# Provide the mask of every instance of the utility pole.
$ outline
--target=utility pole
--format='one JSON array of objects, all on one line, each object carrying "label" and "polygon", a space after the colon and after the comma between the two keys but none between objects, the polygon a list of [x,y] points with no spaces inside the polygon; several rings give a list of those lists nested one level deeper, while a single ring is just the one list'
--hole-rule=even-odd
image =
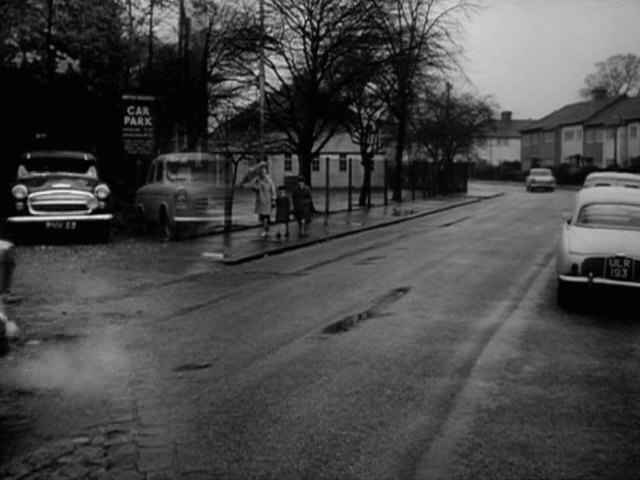
[{"label": "utility pole", "polygon": [[149,75],[151,75],[153,62],[153,32],[154,14],[155,0],[149,0],[149,15],[148,48],[148,67]]},{"label": "utility pole", "polygon": [[260,146],[260,157],[259,161],[266,161],[265,134],[265,31],[264,33],[265,23],[264,0],[259,0],[260,32],[260,43],[259,66],[259,124]]},{"label": "utility pole", "polygon": [[45,131],[46,139],[50,141],[53,115],[53,91],[54,59],[54,48],[52,42],[53,14],[53,0],[48,0],[47,7],[48,8],[47,15],[46,46],[46,80],[47,106]]}]

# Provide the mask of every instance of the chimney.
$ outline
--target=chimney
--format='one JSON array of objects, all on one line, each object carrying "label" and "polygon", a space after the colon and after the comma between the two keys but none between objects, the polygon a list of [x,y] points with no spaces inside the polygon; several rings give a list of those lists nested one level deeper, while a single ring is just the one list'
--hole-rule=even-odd
[{"label": "chimney", "polygon": [[510,111],[505,111],[501,112],[501,121],[505,123],[509,123],[511,122],[512,112]]},{"label": "chimney", "polygon": [[606,99],[607,97],[607,92],[606,88],[602,87],[596,87],[591,90],[591,98],[593,102],[595,102]]}]

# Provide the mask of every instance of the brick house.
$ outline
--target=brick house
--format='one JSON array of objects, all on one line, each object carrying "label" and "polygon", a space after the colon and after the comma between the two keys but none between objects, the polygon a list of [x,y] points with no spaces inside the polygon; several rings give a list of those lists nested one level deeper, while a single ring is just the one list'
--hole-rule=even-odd
[{"label": "brick house", "polygon": [[595,166],[603,168],[615,164],[622,166],[627,166],[634,161],[640,160],[640,96],[630,98],[624,98],[590,118],[584,125],[584,156],[591,159]]},{"label": "brick house", "polygon": [[522,135],[521,148],[522,169],[527,170],[533,165],[552,167],[558,166],[562,163],[580,163],[584,157],[588,156],[585,152],[585,143],[584,132],[586,123],[601,113],[627,98],[626,96],[607,97],[605,89],[597,88],[592,91],[591,100],[567,105],[532,123],[520,130]]}]

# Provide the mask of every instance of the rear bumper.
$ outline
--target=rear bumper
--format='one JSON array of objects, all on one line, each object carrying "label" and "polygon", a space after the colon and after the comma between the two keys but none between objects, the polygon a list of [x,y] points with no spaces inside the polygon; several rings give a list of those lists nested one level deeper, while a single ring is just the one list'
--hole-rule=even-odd
[{"label": "rear bumper", "polygon": [[69,221],[84,222],[101,222],[110,221],[113,219],[113,215],[109,213],[104,214],[86,215],[58,215],[36,216],[9,216],[6,221],[11,224],[39,224],[49,222]]},{"label": "rear bumper", "polygon": [[589,285],[597,285],[610,286],[623,287],[640,288],[640,282],[633,282],[619,281],[597,277],[591,278],[582,276],[566,275],[563,274],[558,276],[558,280],[565,282],[574,284]]}]

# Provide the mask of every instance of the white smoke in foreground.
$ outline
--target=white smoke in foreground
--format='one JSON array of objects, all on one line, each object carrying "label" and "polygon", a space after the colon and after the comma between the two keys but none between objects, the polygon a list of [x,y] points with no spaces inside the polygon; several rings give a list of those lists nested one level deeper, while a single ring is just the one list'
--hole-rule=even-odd
[{"label": "white smoke in foreground", "polygon": [[105,333],[93,337],[63,344],[42,344],[32,347],[35,352],[34,356],[20,361],[13,372],[14,381],[23,388],[34,389],[61,389],[76,393],[95,393],[112,385],[128,371],[130,364],[128,355],[112,333]]}]

